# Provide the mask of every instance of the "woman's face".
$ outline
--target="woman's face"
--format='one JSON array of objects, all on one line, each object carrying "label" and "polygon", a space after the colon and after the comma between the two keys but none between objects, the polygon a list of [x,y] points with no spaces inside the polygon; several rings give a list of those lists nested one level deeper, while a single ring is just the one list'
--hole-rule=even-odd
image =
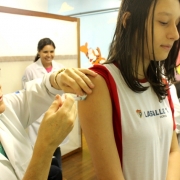
[{"label": "woman's face", "polygon": [[38,52],[39,55],[41,59],[43,65],[51,64],[53,59],[54,59],[55,54],[55,50],[53,46],[51,45],[48,45],[44,46],[44,48]]},{"label": "woman's face", "polygon": [[0,114],[4,112],[5,110],[5,105],[3,101],[2,87],[0,84]]},{"label": "woman's face", "polygon": [[151,8],[147,22],[147,40],[145,50],[145,58],[149,60],[149,59],[153,60],[154,59],[153,54],[153,47],[154,45],[154,49],[155,59],[159,61],[164,60],[166,59],[175,41],[179,39],[179,35],[177,27],[180,21],[180,5],[179,0],[158,0],[155,8],[154,17],[154,37],[153,41],[154,43],[152,47],[152,8]]}]

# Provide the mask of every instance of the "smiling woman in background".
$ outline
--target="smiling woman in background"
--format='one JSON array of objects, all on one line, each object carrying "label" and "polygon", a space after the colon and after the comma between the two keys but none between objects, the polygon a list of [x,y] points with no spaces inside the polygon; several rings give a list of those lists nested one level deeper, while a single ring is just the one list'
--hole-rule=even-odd
[{"label": "smiling woman in background", "polygon": [[[63,65],[58,63],[53,60],[55,56],[55,49],[56,47],[53,41],[49,38],[43,38],[38,42],[37,49],[37,53],[34,60],[34,63],[33,63],[26,67],[24,74],[22,78],[23,88],[25,87],[25,83],[32,80],[39,78],[41,78],[46,74],[52,72],[57,71],[65,67]],[[39,127],[43,117],[43,113],[28,129],[29,136],[32,143],[33,144],[34,144],[36,140]]]},{"label": "smiling woman in background", "polygon": [[22,78],[23,86],[24,88],[25,83],[31,80],[39,78],[42,78],[44,74],[56,71],[65,67],[63,65],[58,63],[53,60],[55,56],[55,49],[56,47],[54,43],[51,39],[47,38],[43,38],[38,42],[37,51],[38,51],[36,57],[35,55],[34,63],[33,63],[26,67],[25,72]]}]

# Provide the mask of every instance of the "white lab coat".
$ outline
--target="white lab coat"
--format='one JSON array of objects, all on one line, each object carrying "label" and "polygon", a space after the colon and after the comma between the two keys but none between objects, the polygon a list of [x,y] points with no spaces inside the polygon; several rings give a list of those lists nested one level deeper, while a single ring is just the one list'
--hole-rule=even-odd
[{"label": "white lab coat", "polygon": [[[22,78],[23,88],[24,88],[26,82],[39,78],[41,78],[45,75],[43,74],[47,74],[47,72],[43,65],[42,64],[41,59],[38,59],[37,61],[33,63],[26,67],[25,72]],[[61,69],[65,67],[63,65],[58,63],[53,60],[52,61],[52,71],[50,72],[59,71],[57,70]]]},{"label": "white lab coat", "polygon": [[[41,59],[38,59],[37,61],[33,63],[26,67],[25,72],[22,78],[23,88],[24,88],[26,82],[39,78],[42,78],[45,74],[49,74],[48,73],[42,64]],[[44,113],[30,126],[29,127],[27,130],[32,144],[34,145],[36,140],[39,127],[41,122],[44,115]],[[64,68],[64,66],[63,65],[58,63],[53,60],[52,61],[52,68],[51,72],[54,72],[59,70],[60,69]]]},{"label": "white lab coat", "polygon": [[55,94],[62,94],[62,91],[57,91],[56,89],[52,88],[50,84],[49,79],[50,74],[48,74],[42,79],[37,79],[26,83],[26,90],[21,90],[18,94],[14,93],[5,95],[3,99],[6,106],[5,112],[0,115],[0,140],[3,146],[8,157],[8,159],[1,154],[0,155],[0,180],[21,180],[25,172],[31,158],[33,149],[26,131],[25,129],[44,112],[47,110],[54,99]]}]

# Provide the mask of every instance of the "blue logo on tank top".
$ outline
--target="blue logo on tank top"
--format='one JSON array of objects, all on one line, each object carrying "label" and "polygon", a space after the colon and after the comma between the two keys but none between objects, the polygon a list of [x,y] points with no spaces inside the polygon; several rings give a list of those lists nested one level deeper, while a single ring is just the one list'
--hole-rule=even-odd
[{"label": "blue logo on tank top", "polygon": [[153,110],[145,112],[144,113],[145,117],[151,117],[156,116],[160,116],[161,118],[166,117],[166,115],[168,112],[167,108],[163,108],[158,110]]}]

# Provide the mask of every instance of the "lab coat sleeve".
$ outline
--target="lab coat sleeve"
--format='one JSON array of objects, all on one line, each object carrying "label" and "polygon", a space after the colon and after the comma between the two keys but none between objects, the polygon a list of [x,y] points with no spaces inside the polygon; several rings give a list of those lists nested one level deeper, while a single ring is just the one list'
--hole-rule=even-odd
[{"label": "lab coat sleeve", "polygon": [[33,80],[32,71],[28,68],[26,68],[23,76],[22,77],[22,85],[24,89],[25,87],[25,83],[29,81]]},{"label": "lab coat sleeve", "polygon": [[64,91],[57,90],[52,87],[49,81],[50,76],[51,74],[49,73],[45,75],[44,75],[43,79],[41,78],[30,81],[26,83],[25,88],[24,90],[19,91],[19,93],[14,93],[6,95],[4,99],[5,99],[5,104],[8,109],[12,111],[15,116],[20,120],[24,128],[26,128],[31,124],[32,124],[34,120],[38,119],[43,113],[47,111],[54,99],[56,94],[58,94],[62,95]]}]

